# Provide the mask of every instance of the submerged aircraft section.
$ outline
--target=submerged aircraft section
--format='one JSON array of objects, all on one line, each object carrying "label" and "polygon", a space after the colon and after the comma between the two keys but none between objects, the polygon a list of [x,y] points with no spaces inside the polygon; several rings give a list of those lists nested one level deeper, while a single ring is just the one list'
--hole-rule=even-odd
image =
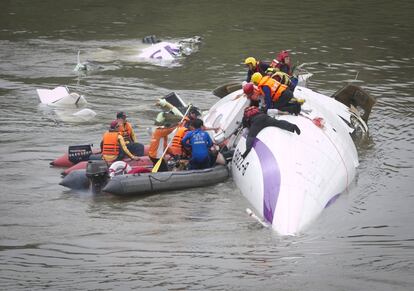
[{"label": "submerged aircraft section", "polygon": [[[249,103],[242,90],[231,92],[216,103],[206,115],[204,119],[206,126],[220,127],[220,132],[212,137],[218,142],[229,140],[228,147],[234,146],[234,154],[231,166],[232,175],[236,185],[252,206],[255,212],[277,232],[282,235],[294,235],[301,232],[340,194],[345,191],[354,178],[358,164],[358,156],[355,145],[351,137],[355,125],[367,130],[365,122],[359,118],[356,123],[350,120],[358,115],[348,107],[333,98],[313,91],[304,87],[298,86],[295,91],[295,97],[305,99],[305,103],[302,107],[302,112],[297,116],[276,112],[274,117],[297,125],[301,131],[300,136],[276,127],[266,127],[257,135],[251,153],[245,158],[241,157],[246,147],[246,130],[235,132],[240,126],[244,109]],[[233,138],[226,133],[234,134]]]}]

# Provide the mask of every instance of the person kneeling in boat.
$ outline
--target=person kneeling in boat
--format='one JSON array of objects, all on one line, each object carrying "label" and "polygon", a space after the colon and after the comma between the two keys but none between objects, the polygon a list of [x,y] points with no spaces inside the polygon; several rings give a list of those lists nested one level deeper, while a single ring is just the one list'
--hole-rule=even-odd
[{"label": "person kneeling in boat", "polygon": [[102,157],[106,162],[111,163],[115,161],[122,160],[126,155],[133,160],[139,160],[139,157],[130,152],[127,147],[125,140],[119,132],[119,120],[115,120],[110,123],[110,128],[105,134],[104,132],[103,138],[101,144]]},{"label": "person kneeling in boat", "polygon": [[138,142],[137,143],[137,138],[130,122],[127,121],[127,116],[125,112],[122,111],[117,113],[116,117],[118,122],[119,122],[119,132],[123,137],[128,148],[128,150],[137,156],[143,156],[144,154],[144,145]]},{"label": "person kneeling in boat", "polygon": [[298,126],[294,124],[284,120],[278,120],[271,117],[264,113],[260,112],[259,108],[255,106],[250,106],[245,109],[243,119],[242,121],[243,127],[248,128],[248,134],[246,140],[246,149],[241,158],[245,159],[251,150],[253,146],[254,141],[258,133],[264,128],[270,126],[274,126],[289,131],[293,133],[295,132],[299,135],[301,132]]},{"label": "person kneeling in boat", "polygon": [[203,121],[200,119],[195,119],[191,124],[193,130],[187,133],[184,137],[182,141],[182,145],[191,149],[192,154],[189,163],[189,169],[201,169],[210,168],[212,165],[212,159],[209,150],[213,143],[208,133],[202,129],[203,125]]},{"label": "person kneeling in boat", "polygon": [[265,111],[267,112],[268,109],[277,109],[281,111],[285,111],[297,115],[301,112],[301,105],[305,101],[302,99],[298,99],[294,98],[293,93],[288,87],[287,85],[284,85],[272,78],[268,76],[263,76],[259,73],[255,73],[252,77],[252,83],[257,86],[260,93],[264,97],[265,105]]},{"label": "person kneeling in boat", "polygon": [[[160,121],[159,121],[158,117],[154,124],[158,127],[153,131],[150,144],[148,155],[151,160],[154,164],[154,165],[158,162],[161,157],[167,146],[168,140],[168,135],[175,130],[178,124],[172,124],[164,120]],[[163,159],[158,170],[160,172],[168,171],[168,167],[167,164],[163,157]]]}]

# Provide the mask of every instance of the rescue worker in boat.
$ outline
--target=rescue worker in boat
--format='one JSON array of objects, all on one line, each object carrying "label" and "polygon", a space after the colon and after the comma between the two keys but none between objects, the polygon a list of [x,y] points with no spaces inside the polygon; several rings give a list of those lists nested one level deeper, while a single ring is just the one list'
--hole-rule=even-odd
[{"label": "rescue worker in boat", "polygon": [[[154,124],[158,127],[153,131],[150,143],[148,155],[150,159],[155,165],[161,157],[165,150],[167,146],[168,142],[168,135],[174,131],[178,124],[172,124],[168,122],[162,117],[158,117]],[[161,172],[168,171],[168,167],[167,164],[163,158],[158,171]],[[163,115],[162,111],[159,115]]]},{"label": "rescue worker in boat", "polygon": [[124,138],[126,142],[137,142],[137,139],[134,131],[131,124],[127,121],[127,117],[125,112],[121,111],[116,113],[116,118],[119,122],[120,126],[119,127],[119,131],[122,135]]},{"label": "rescue worker in boat", "polygon": [[278,53],[277,57],[271,62],[270,67],[279,69],[280,71],[285,73],[289,75],[290,76],[292,76],[293,70],[292,71],[291,60],[288,51],[284,50],[282,50],[282,51]]},{"label": "rescue worker in boat", "polygon": [[301,132],[298,126],[294,124],[284,120],[279,120],[275,119],[260,111],[258,107],[254,106],[250,106],[245,109],[244,114],[242,121],[243,127],[248,128],[248,134],[246,140],[246,149],[241,158],[245,159],[251,150],[253,146],[256,137],[259,132],[266,127],[270,126],[274,126],[291,132],[300,135]]},{"label": "rescue worker in boat", "polygon": [[264,97],[265,113],[269,109],[277,109],[281,111],[285,111],[297,115],[301,112],[301,105],[305,101],[302,99],[298,99],[294,98],[293,93],[288,87],[287,85],[284,85],[272,78],[268,76],[263,77],[260,73],[256,73],[252,75],[252,83],[257,86],[260,93]]},{"label": "rescue worker in boat", "polygon": [[248,65],[248,70],[247,75],[246,82],[250,82],[251,80],[252,75],[257,72],[261,73],[263,76],[268,68],[269,68],[270,64],[256,60],[254,57],[249,57],[245,59],[244,63],[247,67]]},{"label": "rescue worker in boat", "polygon": [[127,117],[125,112],[121,111],[119,113],[118,111],[116,117],[119,122],[119,132],[123,137],[127,145],[129,151],[130,151],[135,155],[139,156],[143,156],[144,154],[144,145],[142,144],[137,142],[137,138],[130,122],[127,121]]},{"label": "rescue worker in boat", "polygon": [[215,160],[213,161],[209,150],[213,143],[208,133],[202,129],[203,125],[203,121],[200,119],[196,119],[191,122],[191,128],[192,130],[187,133],[182,140],[182,144],[184,147],[191,148],[191,158],[189,162],[189,169],[203,169],[212,167]]},{"label": "rescue worker in boat", "polygon": [[187,114],[189,115],[184,118],[183,123],[178,126],[177,131],[173,139],[169,148],[169,152],[176,160],[180,160],[180,159],[189,157],[190,153],[189,149],[184,148],[182,144],[182,141],[184,137],[189,130],[190,125],[192,121],[197,119],[197,117],[201,115],[197,108],[195,108],[191,107],[189,113]]},{"label": "rescue worker in boat", "polygon": [[109,130],[105,134],[104,132],[103,138],[101,144],[102,157],[106,162],[111,163],[115,161],[122,160],[126,155],[133,160],[140,160],[140,158],[129,151],[126,144],[125,140],[119,132],[120,121],[116,120],[111,122]]}]

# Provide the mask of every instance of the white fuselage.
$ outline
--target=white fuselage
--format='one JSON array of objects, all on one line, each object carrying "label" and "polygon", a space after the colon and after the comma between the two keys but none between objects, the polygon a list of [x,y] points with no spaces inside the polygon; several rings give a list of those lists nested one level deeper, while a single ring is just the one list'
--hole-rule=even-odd
[{"label": "white fuselage", "polygon": [[163,41],[155,44],[153,44],[146,48],[142,50],[142,51],[138,56],[139,58],[148,59],[158,60],[171,61],[177,58],[180,54],[180,47],[177,43],[167,42]]},{"label": "white fuselage", "polygon": [[[331,201],[348,187],[355,175],[355,169],[358,165],[357,151],[350,135],[352,129],[342,119],[348,120],[350,115],[347,107],[330,97],[315,92],[303,87],[297,87],[294,93],[296,98],[302,98],[307,100],[302,107],[303,111],[299,116],[289,115],[280,115],[275,118],[288,121],[297,125],[301,131],[300,135],[275,127],[266,127],[257,135],[253,148],[245,160],[241,156],[245,149],[246,140],[244,135],[238,140],[232,162],[232,174],[236,185],[254,208],[257,214],[272,225],[273,229],[282,235],[293,235],[299,233],[314,220]],[[236,95],[243,91],[237,91],[224,98],[217,103],[230,104]],[[235,116],[239,116],[227,108],[223,111]],[[222,124],[225,133],[225,126],[234,127],[227,124]],[[217,113],[221,109],[212,107]],[[242,100],[237,100],[237,104],[241,104]],[[206,115],[211,120],[215,119],[211,116]],[[223,122],[227,119],[222,116]]]}]

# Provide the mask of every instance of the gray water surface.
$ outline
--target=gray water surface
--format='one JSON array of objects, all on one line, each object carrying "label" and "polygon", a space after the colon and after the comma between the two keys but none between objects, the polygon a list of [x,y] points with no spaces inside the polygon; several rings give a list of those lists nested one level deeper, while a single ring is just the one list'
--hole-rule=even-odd
[{"label": "gray water surface", "polygon": [[[414,290],[414,218],[413,171],[414,87],[413,1],[303,1],[299,2],[251,1],[78,1],[1,1],[0,8],[0,290],[41,289],[64,290]],[[139,198],[121,199],[111,196],[69,191],[59,185],[61,169],[49,167],[49,162],[66,151],[69,144],[98,143],[117,110],[126,110],[141,142],[148,143],[149,137],[145,127],[151,126],[158,110],[153,104],[159,98],[174,90],[186,101],[207,109],[217,101],[210,93],[215,87],[231,81],[243,81],[246,72],[242,62],[248,55],[269,61],[282,49],[290,49],[294,63],[311,63],[304,68],[314,74],[309,83],[311,89],[329,95],[352,81],[378,99],[369,120],[370,137],[357,143],[360,161],[357,176],[349,188],[301,236],[281,237],[259,225],[245,214],[245,208],[249,206],[231,180],[211,187],[171,192]],[[134,57],[142,46],[141,38],[152,33],[165,40],[177,40],[198,35],[204,40],[197,51],[170,66],[160,66],[136,61]],[[40,105],[35,89],[52,88],[64,85],[86,96],[89,108],[98,114],[91,122],[77,123],[63,122],[52,109]],[[85,75],[74,72],[78,49],[83,60],[93,61],[92,70]]]}]

